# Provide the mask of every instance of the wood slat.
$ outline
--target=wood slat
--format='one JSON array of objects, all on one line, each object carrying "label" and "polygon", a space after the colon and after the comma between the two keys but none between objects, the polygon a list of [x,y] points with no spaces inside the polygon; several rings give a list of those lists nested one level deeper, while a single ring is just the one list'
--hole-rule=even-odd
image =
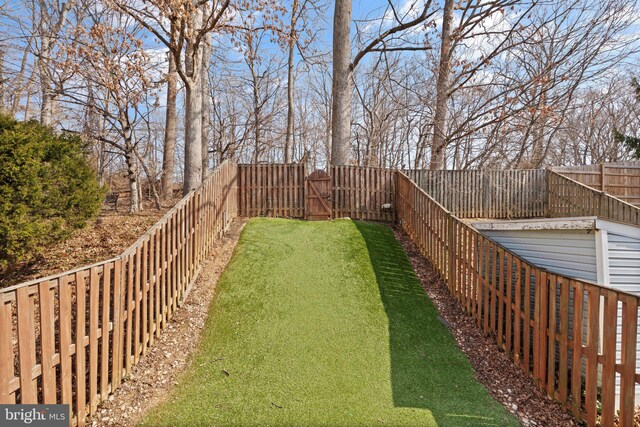
[{"label": "wood slat", "polygon": [[38,299],[39,297],[40,327],[41,361],[42,369],[42,383],[43,403],[48,404],[55,404],[57,400],[56,372],[53,360],[56,353],[55,349],[54,308],[54,294],[48,281],[42,281],[39,286]]},{"label": "wood slat", "polygon": [[16,404],[15,394],[10,391],[10,382],[15,378],[14,368],[13,345],[13,339],[12,304],[8,297],[8,294],[0,294],[0,354],[7,356],[0,358],[0,404]]},{"label": "wood slat", "polygon": [[18,345],[19,359],[21,404],[33,404],[37,403],[37,383],[32,377],[32,370],[35,365],[35,337],[34,310],[32,298],[29,295],[29,291],[26,287],[17,289],[16,296],[17,324],[18,334]]}]

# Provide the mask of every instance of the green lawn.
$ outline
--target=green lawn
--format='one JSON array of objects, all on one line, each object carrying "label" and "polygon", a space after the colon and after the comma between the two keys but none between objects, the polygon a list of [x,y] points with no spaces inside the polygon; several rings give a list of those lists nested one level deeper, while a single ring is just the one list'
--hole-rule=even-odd
[{"label": "green lawn", "polygon": [[360,426],[380,425],[441,426],[518,425],[517,421],[474,380],[472,368],[448,331],[437,319],[437,312],[423,291],[402,249],[387,226],[346,220],[319,222],[267,219],[254,219],[246,225],[232,260],[219,282],[200,347],[191,364],[165,402],[147,414],[141,425],[194,426],[252,425],[271,426],[289,425]]}]

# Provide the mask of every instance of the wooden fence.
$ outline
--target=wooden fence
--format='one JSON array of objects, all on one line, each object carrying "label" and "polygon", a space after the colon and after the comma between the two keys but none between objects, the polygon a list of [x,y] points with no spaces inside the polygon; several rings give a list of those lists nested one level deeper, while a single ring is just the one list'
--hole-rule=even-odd
[{"label": "wooden fence", "polygon": [[411,170],[405,172],[414,182],[448,210],[460,218],[522,218],[541,217],[546,215],[546,170],[538,170],[445,170]]},{"label": "wooden fence", "polygon": [[270,216],[292,218],[305,218],[305,185],[306,169],[304,164],[240,164],[239,169],[239,184],[238,188],[239,194],[238,198],[240,215],[245,217]]},{"label": "wooden fence", "polygon": [[[306,200],[307,192],[306,185],[307,171],[304,165],[294,164],[254,164],[252,165],[239,165],[239,205],[240,214],[245,217],[264,216],[295,218],[304,218],[306,213]],[[334,218],[348,217],[355,219],[378,221],[391,221],[395,219],[394,206],[395,196],[394,171],[389,169],[348,166],[333,166],[331,170],[331,194],[330,201]]]},{"label": "wooden fence", "polygon": [[186,196],[143,236],[120,256],[100,263],[0,290],[0,404],[66,403],[71,405],[73,425],[84,426],[86,415],[96,412],[97,405],[117,389],[123,379],[158,337],[177,308],[185,298],[199,271],[203,259],[208,255],[216,239],[224,233],[237,213],[237,165],[226,161],[197,189]]},{"label": "wooden fence", "polygon": [[333,218],[348,217],[354,219],[373,221],[395,221],[395,172],[389,169],[349,166],[333,166],[331,170],[333,193]]},{"label": "wooden fence", "polygon": [[597,190],[602,191],[636,206],[640,206],[640,162],[630,162],[606,163],[593,165],[579,166],[555,167],[552,170],[574,180]]},{"label": "wooden fence", "polygon": [[640,209],[635,206],[601,191],[595,189],[552,171],[548,171],[548,216],[555,217],[596,216],[605,219],[636,225],[640,225]]},{"label": "wooden fence", "polygon": [[[553,398],[562,402],[589,425],[613,425],[616,414],[616,384],[620,384],[620,426],[634,426],[635,385],[640,382],[640,375],[636,374],[638,300],[637,296],[551,273],[528,262],[480,234],[473,228],[459,220],[400,171],[397,179],[397,214],[400,223],[424,255],[445,280],[451,293],[484,331],[495,336],[498,345]],[[616,348],[617,329],[622,335],[620,348]]]}]

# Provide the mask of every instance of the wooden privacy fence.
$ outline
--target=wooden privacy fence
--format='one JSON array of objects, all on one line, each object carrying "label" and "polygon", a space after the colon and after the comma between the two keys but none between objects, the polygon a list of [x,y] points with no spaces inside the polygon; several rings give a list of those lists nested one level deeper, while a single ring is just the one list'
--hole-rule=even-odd
[{"label": "wooden privacy fence", "polygon": [[[308,195],[307,172],[304,165],[292,164],[261,164],[259,165],[239,165],[239,204],[240,215],[247,217],[262,216],[305,218],[307,213],[306,199]],[[348,166],[335,166],[330,168],[331,190],[330,204],[333,218],[348,217],[355,219],[378,221],[393,221],[395,217],[394,203],[395,199],[395,172],[389,169]]]},{"label": "wooden privacy fence", "polygon": [[414,182],[448,210],[460,218],[523,218],[540,217],[546,215],[546,170],[532,170],[410,170],[405,172]]},{"label": "wooden privacy fence", "polygon": [[237,216],[237,165],[227,161],[215,170],[198,189],[189,193],[141,238],[120,256],[97,264],[0,290],[0,404],[66,403],[71,405],[73,425],[84,425],[86,415],[96,412],[97,405],[117,389],[123,379],[158,337],[177,308],[185,298],[215,240],[227,230],[231,220]]},{"label": "wooden privacy fence", "polygon": [[348,217],[354,219],[376,221],[395,221],[395,172],[389,169],[351,166],[333,166],[331,170],[333,193],[333,218]]},{"label": "wooden privacy fence", "polygon": [[601,163],[603,164],[577,166],[555,167],[551,170],[597,190],[602,191],[636,206],[640,206],[640,162],[637,161],[633,162]]},{"label": "wooden privacy fence", "polygon": [[294,218],[303,218],[305,211],[305,186],[306,168],[304,164],[238,164],[239,172],[238,198],[240,216],[247,217],[268,216]]},{"label": "wooden privacy fence", "polygon": [[605,219],[636,225],[640,225],[640,209],[635,206],[601,191],[592,188],[552,171],[548,171],[548,216],[555,217],[596,216]]},{"label": "wooden privacy fence", "polygon": [[[634,426],[635,385],[640,382],[640,376],[636,372],[638,301],[637,296],[549,272],[526,261],[489,239],[458,219],[399,171],[396,181],[398,220],[422,253],[445,280],[451,293],[466,311],[486,333],[493,334],[498,344],[526,374],[530,375],[549,396],[563,402],[576,416],[592,427],[598,421],[607,426],[612,425],[616,414],[616,383],[620,388],[619,419],[622,426]],[[617,330],[621,332],[621,344],[616,348]]]}]

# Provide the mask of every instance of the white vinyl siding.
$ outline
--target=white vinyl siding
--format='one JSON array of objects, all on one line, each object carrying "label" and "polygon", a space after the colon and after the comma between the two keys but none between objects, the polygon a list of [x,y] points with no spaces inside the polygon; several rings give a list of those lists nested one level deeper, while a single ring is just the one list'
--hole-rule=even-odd
[{"label": "white vinyl siding", "polygon": [[[635,294],[640,296],[640,239],[638,238],[625,236],[614,232],[608,232],[609,285],[613,288]],[[621,360],[621,326],[622,310],[619,306],[618,313],[617,338],[617,352],[616,359],[619,364]],[[640,386],[636,386],[636,402],[639,402],[640,392]],[[640,365],[640,347],[637,350],[637,364]],[[619,395],[619,378],[617,378],[616,385],[616,395]],[[640,323],[638,330],[640,334]]]},{"label": "white vinyl siding", "polygon": [[535,265],[545,268],[553,272],[595,283],[597,282],[597,268],[594,232],[586,230],[481,230],[482,233]]}]

